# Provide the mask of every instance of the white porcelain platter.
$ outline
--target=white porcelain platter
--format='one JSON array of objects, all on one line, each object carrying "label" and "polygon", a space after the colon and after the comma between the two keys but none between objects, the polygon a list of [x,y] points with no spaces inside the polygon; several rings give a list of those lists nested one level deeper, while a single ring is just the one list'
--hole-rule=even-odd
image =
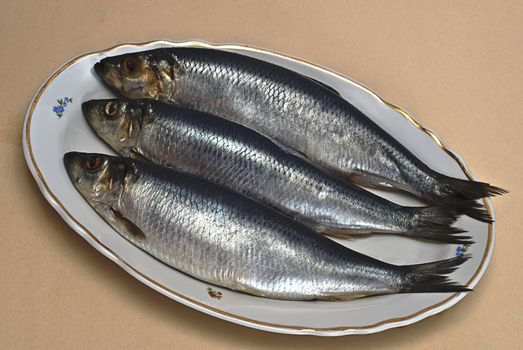
[{"label": "white porcelain platter", "polygon": [[[236,52],[280,65],[314,78],[336,89],[343,96],[401,142],[416,155],[434,169],[445,174],[462,178],[473,178],[463,159],[454,152],[433,132],[418,123],[403,110],[383,100],[367,88],[343,76],[313,64],[281,54],[257,48],[239,45],[215,45],[199,41],[175,42],[161,40],[136,44],[122,44],[109,49],[83,54],[70,60],[54,72],[36,93],[28,109],[23,130],[23,145],[26,161],[43,195],[69,225],[95,248],[141,282],[176,301],[219,318],[242,325],[272,332],[329,336],[373,333],[414,323],[449,308],[465,297],[465,293],[404,294],[373,297],[341,302],[309,301],[305,302],[273,300],[251,296],[204,283],[167,266],[129,243],[100,218],[83,199],[70,182],[63,165],[63,153],[74,150],[114,154],[111,150],[95,136],[82,116],[81,102],[94,98],[107,98],[114,95],[101,83],[92,68],[94,63],[107,56],[162,47],[205,47]],[[342,244],[369,255],[396,264],[412,264],[452,257],[467,251],[474,256],[450,276],[469,287],[475,287],[490,261],[494,240],[494,227],[465,217],[458,220],[457,225],[469,231],[476,243],[471,246],[463,246],[425,242],[401,237],[381,235],[350,240],[337,240]],[[397,203],[414,205],[421,204],[412,198],[398,193],[373,191]],[[487,199],[484,204],[493,216],[491,201]]]}]

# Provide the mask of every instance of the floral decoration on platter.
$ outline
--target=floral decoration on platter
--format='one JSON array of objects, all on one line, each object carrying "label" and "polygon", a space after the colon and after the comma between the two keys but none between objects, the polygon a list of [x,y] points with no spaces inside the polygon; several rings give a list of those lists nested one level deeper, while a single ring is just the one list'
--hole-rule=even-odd
[{"label": "floral decoration on platter", "polygon": [[222,292],[218,291],[215,290],[209,287],[208,286],[207,291],[209,295],[209,296],[215,299],[221,300],[223,296]]},{"label": "floral decoration on platter", "polygon": [[58,105],[53,106],[53,112],[60,118],[62,117],[66,107],[67,107],[67,105],[73,102],[73,99],[71,98],[65,97],[62,99],[57,99]]},{"label": "floral decoration on platter", "polygon": [[463,245],[459,245],[456,249],[456,256],[459,257],[463,256],[468,250],[470,248],[471,244],[461,244]]}]

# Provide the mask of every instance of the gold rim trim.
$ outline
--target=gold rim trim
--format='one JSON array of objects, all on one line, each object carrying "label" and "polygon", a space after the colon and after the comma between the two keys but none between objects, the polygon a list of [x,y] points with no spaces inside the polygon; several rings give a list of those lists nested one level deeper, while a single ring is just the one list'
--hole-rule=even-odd
[{"label": "gold rim trim", "polygon": [[[30,106],[26,121],[25,137],[29,155],[35,171],[48,194],[70,219],[74,222],[98,245],[110,253],[123,266],[128,268],[145,280],[166,292],[194,305],[224,316],[230,318],[261,326],[283,329],[296,330],[307,332],[316,331],[343,331],[348,332],[356,330],[363,330],[370,329],[385,325],[409,320],[434,309],[458,297],[462,293],[454,293],[442,301],[407,316],[388,319],[368,326],[348,326],[321,328],[277,324],[264,322],[229,313],[192,299],[176,292],[149,277],[129,264],[115,252],[99,240],[69,212],[50,189],[45,180],[35,160],[32,150],[30,130],[33,113],[37,103],[49,84],[62,72],[76,62],[83,58],[113,51],[124,46],[135,47],[140,47],[158,43],[174,44],[186,47],[201,47],[219,49],[245,50],[274,56],[298,62],[334,76],[369,93],[385,105],[396,111],[410,122],[417,128],[429,135],[436,143],[442,149],[453,159],[457,162],[462,170],[469,180],[473,180],[472,175],[458,156],[446,146],[444,142],[433,132],[419,123],[404,110],[384,100],[371,90],[358,83],[331,70],[295,57],[255,47],[229,44],[217,45],[194,41],[184,42],[173,42],[165,40],[154,40],[149,42],[139,43],[126,43],[113,46],[108,49],[91,52],[76,57],[63,65],[52,74],[37,92]],[[492,234],[493,224],[489,223],[488,228],[488,237],[486,247],[481,262],[474,274],[466,284],[468,288],[482,270],[492,245]],[[482,199],[488,213],[493,214],[488,200]]]}]

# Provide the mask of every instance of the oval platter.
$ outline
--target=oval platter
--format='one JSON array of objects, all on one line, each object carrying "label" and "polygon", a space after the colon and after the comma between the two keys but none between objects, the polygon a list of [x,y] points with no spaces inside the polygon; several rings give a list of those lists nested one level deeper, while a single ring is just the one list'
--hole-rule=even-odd
[{"label": "oval platter", "polygon": [[[267,331],[291,334],[330,336],[373,333],[396,327],[409,325],[449,308],[465,297],[466,293],[403,294],[380,296],[340,302],[272,300],[239,293],[194,279],[167,266],[128,242],[100,218],[75,189],[69,180],[62,162],[64,153],[72,150],[115,154],[95,136],[82,116],[81,105],[84,100],[114,96],[101,82],[92,70],[93,64],[105,57],[161,47],[201,47],[236,52],[280,65],[320,81],[336,89],[343,96],[401,142],[411,151],[435,170],[459,178],[474,178],[461,157],[451,150],[435,133],[418,123],[402,109],[385,101],[363,85],[325,68],[282,54],[248,46],[232,44],[216,45],[201,41],[176,42],[164,40],[142,43],[126,43],[104,50],[83,54],[70,60],[55,71],[39,89],[31,102],[25,118],[23,133],[23,149],[28,166],[45,198],[69,225],[95,248],[141,282],[174,300],[200,311],[231,322]],[[350,240],[336,240],[358,251],[394,264],[411,264],[447,258],[471,252],[472,258],[450,276],[470,288],[477,284],[490,260],[494,243],[494,224],[486,224],[464,217],[455,224],[469,231],[476,243],[470,246],[433,243],[394,236],[378,235]],[[411,197],[397,193],[371,190],[399,204],[415,205],[423,204]],[[493,215],[491,200],[485,199],[487,210]]]}]

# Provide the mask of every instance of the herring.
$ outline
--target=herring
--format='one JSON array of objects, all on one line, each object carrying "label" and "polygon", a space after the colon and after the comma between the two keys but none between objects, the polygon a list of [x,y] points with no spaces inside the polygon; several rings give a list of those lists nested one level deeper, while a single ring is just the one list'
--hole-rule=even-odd
[{"label": "herring", "polygon": [[261,133],[305,156],[319,167],[363,185],[398,189],[410,192],[427,201],[449,204],[458,201],[477,207],[476,199],[506,193],[503,189],[484,183],[450,177],[432,170],[400,143],[330,87],[317,81],[282,67],[240,54],[215,49],[195,48],[161,48],[152,50],[105,58],[95,64],[94,69],[107,85],[118,93],[128,98],[151,98],[216,115],[240,123]]},{"label": "herring", "polygon": [[423,264],[399,266],[386,263],[351,250],[281,214],[246,197],[188,174],[173,171],[143,161],[97,154],[71,152],[64,155],[64,164],[72,183],[89,204],[120,234],[135,245],[156,258],[178,270],[206,282],[262,297],[290,300],[346,300],[360,297],[393,293],[458,292],[470,291],[467,287],[449,279],[447,275],[469,258],[464,256]]},{"label": "herring", "polygon": [[170,105],[151,99],[128,101],[121,99],[84,101],[82,108],[88,122],[97,135],[121,155],[136,158],[143,158],[158,164],[193,174],[243,194],[279,210],[319,232],[332,235],[341,236],[375,233],[391,233],[452,243],[471,243],[470,236],[456,235],[465,231],[451,226],[467,208],[441,206],[421,207],[404,207],[391,202],[359,187],[330,176],[303,159],[288,152],[261,135],[243,126],[215,116]]}]

